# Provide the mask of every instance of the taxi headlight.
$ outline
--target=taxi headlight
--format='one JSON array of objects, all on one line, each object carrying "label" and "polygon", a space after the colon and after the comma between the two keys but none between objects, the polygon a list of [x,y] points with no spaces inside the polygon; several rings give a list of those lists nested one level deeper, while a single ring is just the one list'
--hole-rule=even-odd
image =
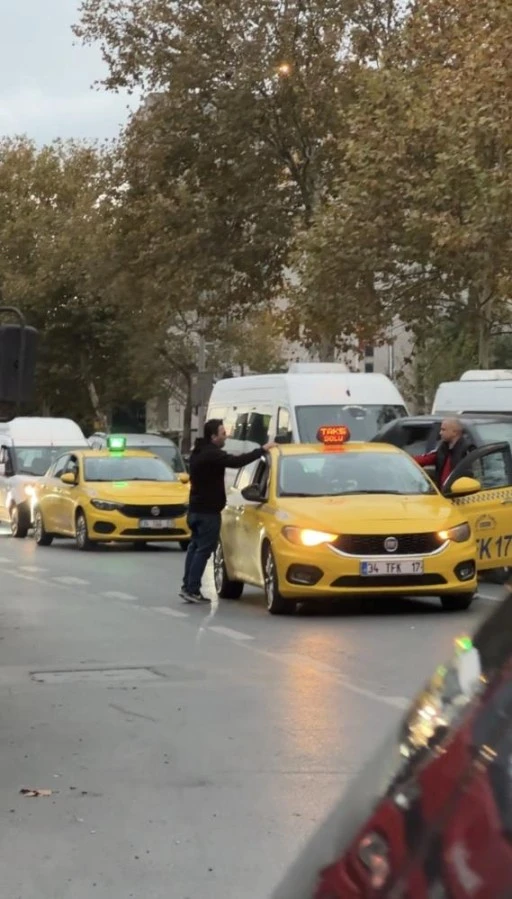
[{"label": "taxi headlight", "polygon": [[468,522],[464,523],[452,528],[438,532],[438,537],[444,541],[450,541],[460,543],[470,540],[471,530]]},{"label": "taxi headlight", "polygon": [[283,535],[291,542],[297,545],[309,547],[316,547],[326,543],[330,543],[337,539],[338,534],[308,529],[304,529],[288,526],[283,529]]},{"label": "taxi headlight", "polygon": [[91,505],[97,509],[103,511],[113,511],[119,509],[121,506],[121,504],[114,502],[100,500],[96,499],[91,499]]}]

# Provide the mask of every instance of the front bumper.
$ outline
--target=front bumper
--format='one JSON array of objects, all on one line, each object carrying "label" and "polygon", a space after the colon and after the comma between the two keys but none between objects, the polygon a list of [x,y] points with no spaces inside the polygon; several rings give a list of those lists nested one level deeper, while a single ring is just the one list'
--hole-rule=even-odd
[{"label": "front bumper", "polygon": [[[141,518],[128,516],[117,511],[103,511],[90,506],[86,513],[90,540],[97,542],[135,542],[140,541],[163,542],[176,542],[190,539],[191,534],[187,524],[186,514],[172,519],[172,526],[161,527],[162,522],[156,519],[152,523],[154,527],[140,527]],[[148,516],[143,520],[148,520]]]},{"label": "front bumper", "polygon": [[[342,595],[443,595],[467,592],[477,592],[476,545],[472,540],[459,544],[448,542],[441,550],[429,555],[402,555],[398,557],[369,556],[361,557],[343,555],[327,545],[315,548],[298,548],[282,537],[272,544],[277,565],[280,591],[287,598],[335,597]],[[360,568],[362,560],[389,563],[415,562],[421,563],[418,570],[422,573],[362,575]]]}]

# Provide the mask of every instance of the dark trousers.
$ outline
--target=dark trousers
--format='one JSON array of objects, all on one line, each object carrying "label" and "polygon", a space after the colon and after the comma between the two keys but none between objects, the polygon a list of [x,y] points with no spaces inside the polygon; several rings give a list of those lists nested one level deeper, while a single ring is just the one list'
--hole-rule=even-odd
[{"label": "dark trousers", "polygon": [[209,558],[215,550],[219,539],[221,523],[221,513],[190,513],[188,517],[188,525],[192,534],[186,557],[183,584],[184,589],[191,594],[198,594],[200,591],[202,578]]}]

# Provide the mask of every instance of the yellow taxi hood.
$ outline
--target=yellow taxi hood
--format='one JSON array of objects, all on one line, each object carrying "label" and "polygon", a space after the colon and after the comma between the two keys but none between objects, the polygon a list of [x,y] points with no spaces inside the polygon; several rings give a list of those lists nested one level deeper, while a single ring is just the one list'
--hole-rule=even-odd
[{"label": "yellow taxi hood", "polygon": [[86,489],[88,494],[93,498],[100,498],[107,501],[141,504],[187,503],[189,495],[189,487],[179,482],[131,481],[124,482],[87,482]]},{"label": "yellow taxi hood", "polygon": [[393,532],[400,533],[434,531],[461,523],[464,517],[463,512],[439,495],[420,496],[392,495],[349,495],[315,498],[278,498],[279,517],[282,521],[299,526],[336,532],[344,531],[350,533],[369,534],[381,531],[386,532],[392,527]]}]

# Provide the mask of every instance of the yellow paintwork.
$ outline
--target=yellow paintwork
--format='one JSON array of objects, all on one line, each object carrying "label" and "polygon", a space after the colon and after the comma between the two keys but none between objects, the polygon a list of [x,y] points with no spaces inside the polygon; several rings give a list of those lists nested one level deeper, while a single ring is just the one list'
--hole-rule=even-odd
[{"label": "yellow paintwork", "polygon": [[[512,494],[512,488],[479,492],[471,496],[448,499],[437,492],[433,495],[345,495],[319,498],[279,497],[276,492],[279,457],[329,452],[321,444],[281,446],[271,452],[271,466],[266,501],[262,504],[246,502],[234,486],[228,493],[228,504],[223,514],[221,538],[227,576],[231,580],[263,586],[262,549],[265,542],[270,542],[276,563],[280,594],[289,599],[357,594],[441,595],[476,591],[477,579],[461,582],[454,573],[455,566],[462,562],[477,561],[478,569],[506,564],[508,545],[512,546],[512,522],[509,510],[505,518],[502,510],[503,494]],[[405,534],[436,532],[455,527],[467,521],[471,528],[471,538],[461,543],[449,541],[437,552],[414,557],[423,559],[424,574],[441,576],[445,583],[435,585],[378,587],[372,585],[372,577],[364,578],[362,586],[331,586],[341,576],[359,579],[361,560],[393,559],[393,556],[351,556],[342,554],[327,543],[314,547],[297,546],[283,535],[283,527],[291,526],[336,534],[398,536]],[[297,562],[321,568],[323,575],[315,586],[291,584],[286,577],[289,567]],[[502,556],[495,553],[491,562],[480,558],[477,543],[479,525],[486,517],[487,523],[486,539],[497,541],[501,536],[507,543],[506,552],[501,546]],[[368,466],[372,465],[372,455],[379,453],[407,454],[393,446],[373,443],[348,443],[342,448],[344,453],[356,452],[368,454]],[[491,492],[494,499],[484,499]]]},{"label": "yellow paintwork", "polygon": [[[145,541],[172,542],[189,540],[190,534],[186,521],[186,512],[178,517],[171,515],[165,516],[174,520],[173,535],[161,535],[158,530],[140,534],[126,533],[127,530],[138,530],[139,520],[153,518],[150,512],[130,517],[118,510],[99,510],[92,505],[92,500],[147,507],[182,506],[188,507],[190,486],[180,481],[160,482],[153,481],[101,482],[84,481],[84,460],[110,457],[114,456],[152,458],[153,454],[140,450],[128,450],[121,453],[112,453],[107,450],[73,450],[73,456],[77,457],[79,465],[79,479],[76,486],[67,485],[59,478],[44,477],[38,484],[34,503],[41,511],[46,532],[58,536],[75,537],[75,521],[77,510],[82,509],[86,517],[89,540],[96,542],[134,542]],[[106,525],[114,525],[114,530],[107,534],[94,531],[98,525],[100,529]]]}]

